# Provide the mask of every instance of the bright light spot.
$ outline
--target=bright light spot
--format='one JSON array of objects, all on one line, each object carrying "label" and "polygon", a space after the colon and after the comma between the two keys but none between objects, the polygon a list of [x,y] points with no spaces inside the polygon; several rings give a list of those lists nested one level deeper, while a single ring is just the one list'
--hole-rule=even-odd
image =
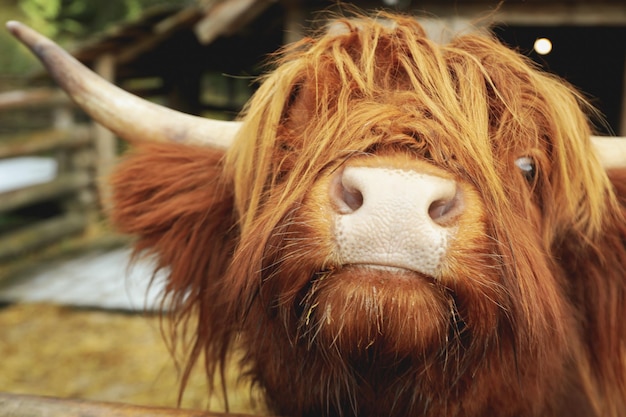
[{"label": "bright light spot", "polygon": [[552,43],[549,39],[545,38],[539,38],[535,41],[534,45],[534,49],[538,54],[542,55],[546,55],[550,53],[552,49]]}]

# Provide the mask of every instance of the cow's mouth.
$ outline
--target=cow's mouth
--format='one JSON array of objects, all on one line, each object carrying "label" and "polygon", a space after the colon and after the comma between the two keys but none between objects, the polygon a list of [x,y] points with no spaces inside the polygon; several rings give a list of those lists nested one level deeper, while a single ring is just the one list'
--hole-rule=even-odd
[{"label": "cow's mouth", "polygon": [[389,273],[399,275],[415,275],[424,276],[424,274],[418,272],[404,267],[391,264],[371,263],[353,263],[342,266],[342,268],[351,268],[356,269],[371,270]]},{"label": "cow's mouth", "polygon": [[300,291],[299,301],[315,292],[321,287],[325,287],[329,282],[333,282],[333,287],[352,287],[356,292],[360,288],[364,290],[372,286],[382,288],[388,286],[402,288],[406,291],[423,291],[425,286],[432,288],[437,287],[444,291],[448,291],[436,277],[411,269],[391,263],[374,263],[365,262],[345,264],[323,269],[318,271],[312,275],[307,283]]},{"label": "cow's mouth", "polygon": [[378,281],[383,282],[388,280],[391,281],[416,281],[414,280],[425,281],[431,283],[436,283],[437,281],[435,277],[405,267],[392,264],[374,263],[352,263],[350,264],[342,265],[341,270],[345,272],[347,276],[354,275],[358,280],[360,276],[375,276]]}]

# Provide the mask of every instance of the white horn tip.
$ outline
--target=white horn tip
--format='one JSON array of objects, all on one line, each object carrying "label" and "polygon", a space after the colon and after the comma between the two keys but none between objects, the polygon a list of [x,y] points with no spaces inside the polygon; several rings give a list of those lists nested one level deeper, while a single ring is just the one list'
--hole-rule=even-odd
[{"label": "white horn tip", "polygon": [[591,138],[595,149],[599,159],[605,169],[626,168],[626,137],[608,137],[592,136]]},{"label": "white horn tip", "polygon": [[21,25],[21,23],[17,21],[11,20],[6,22],[6,27],[8,30],[13,32],[16,29]]},{"label": "white horn tip", "polygon": [[12,20],[8,21],[7,21],[5,25],[7,30],[14,36],[19,39],[23,39],[24,31],[29,29],[30,28],[26,25],[18,21]]}]

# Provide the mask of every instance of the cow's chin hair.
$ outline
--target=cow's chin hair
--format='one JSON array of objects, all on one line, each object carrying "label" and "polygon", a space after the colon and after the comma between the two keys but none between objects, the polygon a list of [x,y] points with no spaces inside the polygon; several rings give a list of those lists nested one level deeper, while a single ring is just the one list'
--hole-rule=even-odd
[{"label": "cow's chin hair", "polygon": [[360,358],[366,360],[372,356],[394,360],[409,358],[417,359],[436,354],[446,342],[455,316],[454,297],[433,279],[411,271],[391,268],[364,266],[346,266],[332,272],[321,275],[312,282],[300,304],[299,339],[316,348],[337,351],[356,360]]}]

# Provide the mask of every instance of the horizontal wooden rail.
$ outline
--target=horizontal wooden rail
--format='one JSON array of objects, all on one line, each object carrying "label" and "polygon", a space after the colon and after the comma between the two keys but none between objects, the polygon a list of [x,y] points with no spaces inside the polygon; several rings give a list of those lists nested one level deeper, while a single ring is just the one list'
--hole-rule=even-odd
[{"label": "horizontal wooden rail", "polygon": [[[19,258],[25,254],[24,261],[48,252],[53,252],[75,238],[82,239],[91,222],[98,220],[96,176],[100,156],[97,151],[94,127],[90,122],[76,123],[76,108],[59,88],[45,87],[0,93],[0,112],[5,112],[7,117],[24,113],[23,118],[27,123],[32,109],[37,109],[37,117],[49,116],[51,128],[33,131],[37,126],[0,135],[0,155],[3,179],[0,194],[0,218],[8,225],[0,230],[0,269],[24,262]],[[32,168],[27,168],[33,157],[47,159],[32,164]],[[54,207],[35,205],[48,202],[55,203]],[[0,409],[0,417],[6,415]],[[15,216],[16,224],[11,223]]]},{"label": "horizontal wooden rail", "polygon": [[11,139],[0,141],[0,158],[5,158],[29,155],[50,151],[62,148],[76,148],[90,144],[92,140],[91,132],[91,128],[85,125],[73,126],[71,130],[57,129],[53,129],[31,133],[21,134],[12,136]]},{"label": "horizontal wooden rail", "polygon": [[40,221],[32,225],[7,234],[0,237],[0,261],[9,260],[30,251],[38,249],[52,243],[57,242],[66,237],[82,232],[87,226],[88,220],[87,216],[81,213],[69,213],[62,216]]},{"label": "horizontal wooden rail", "polygon": [[148,407],[123,404],[64,399],[35,396],[0,393],[0,415],[8,417],[82,417],[86,416],[95,417],[245,417],[241,414],[227,414],[169,408]]},{"label": "horizontal wooden rail", "polygon": [[88,185],[92,182],[92,178],[86,171],[78,171],[60,175],[53,181],[24,188],[0,194],[0,213],[7,212],[18,208],[56,198],[78,190]]},{"label": "horizontal wooden rail", "polygon": [[71,101],[60,89],[43,87],[29,90],[19,90],[0,93],[0,110],[19,109],[27,107],[53,105],[71,103]]}]

